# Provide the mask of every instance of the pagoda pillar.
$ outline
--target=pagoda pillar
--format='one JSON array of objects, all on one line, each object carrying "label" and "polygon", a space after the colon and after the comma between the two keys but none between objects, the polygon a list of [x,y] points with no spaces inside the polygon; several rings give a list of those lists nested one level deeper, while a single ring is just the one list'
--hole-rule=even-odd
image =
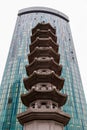
[{"label": "pagoda pillar", "polygon": [[21,98],[22,102],[27,108],[27,110],[26,111],[19,114],[18,115],[17,117],[20,124],[24,126],[24,130],[63,130],[64,126],[66,126],[68,123],[70,119],[70,116],[66,113],[61,110],[61,107],[65,104],[67,99],[67,95],[59,91],[62,89],[63,89],[64,82],[64,78],[61,78],[62,67],[63,66],[59,64],[60,58],[60,54],[58,54],[58,50],[59,46],[57,43],[56,31],[49,23],[45,24],[39,23],[32,29],[31,43],[30,48],[30,54],[28,54],[28,57],[29,65],[26,65],[26,70],[28,77],[29,78],[24,78],[23,80],[25,88],[27,91],[27,93],[23,94],[21,94]]}]

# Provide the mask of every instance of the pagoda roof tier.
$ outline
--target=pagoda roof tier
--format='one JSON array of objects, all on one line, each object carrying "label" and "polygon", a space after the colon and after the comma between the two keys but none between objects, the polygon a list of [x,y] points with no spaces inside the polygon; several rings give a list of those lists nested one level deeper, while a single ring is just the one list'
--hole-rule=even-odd
[{"label": "pagoda roof tier", "polygon": [[43,69],[48,69],[53,70],[56,74],[60,76],[61,74],[62,69],[62,65],[57,64],[54,60],[52,56],[51,58],[49,57],[38,57],[40,58],[35,58],[32,63],[26,66],[26,71],[28,76],[32,74],[34,70],[42,69],[45,70]]},{"label": "pagoda roof tier", "polygon": [[30,45],[30,52],[31,52],[37,47],[52,47],[56,53],[57,52],[58,52],[59,45],[54,42],[51,37],[45,38],[41,38],[37,37]]},{"label": "pagoda roof tier", "polygon": [[67,98],[67,95],[65,94],[61,94],[56,88],[56,87],[51,88],[51,90],[37,90],[37,88],[36,87],[32,87],[32,88],[28,93],[24,94],[21,95],[21,99],[23,104],[28,107],[29,107],[32,102],[38,100],[51,100],[56,102],[57,104],[58,102],[58,107],[59,107],[63,106],[66,102]]},{"label": "pagoda roof tier", "polygon": [[53,28],[50,24],[51,23],[38,23],[32,30],[32,34],[33,34],[38,30],[36,29],[45,30],[51,29],[49,30],[53,31],[51,32],[55,34],[56,33],[56,29]]},{"label": "pagoda roof tier", "polygon": [[70,118],[69,114],[67,114],[59,109],[55,110],[57,109],[36,109],[30,108],[28,109],[24,112],[21,113],[17,115],[18,121],[21,123],[19,124],[25,125],[23,124],[28,123],[35,120],[49,120],[52,121],[50,120],[55,121],[64,125],[65,127],[67,125],[70,119]]},{"label": "pagoda roof tier", "polygon": [[51,37],[54,42],[57,42],[57,38],[55,34],[53,33],[52,32],[50,29],[46,30],[42,30],[38,29],[37,30],[31,37],[31,42],[35,41],[37,37],[41,38],[45,39],[43,38],[47,38]]},{"label": "pagoda roof tier", "polygon": [[24,85],[27,90],[31,89],[31,87],[38,83],[46,83],[47,82],[52,84],[57,87],[58,90],[61,90],[63,87],[64,83],[64,79],[59,77],[60,76],[56,75],[54,71],[47,69],[40,69],[38,70],[33,72],[28,78],[24,78],[23,82],[24,80]]},{"label": "pagoda roof tier", "polygon": [[28,55],[28,59],[30,64],[34,59],[36,57],[44,57],[42,56],[47,57],[53,57],[55,61],[55,62],[59,63],[60,58],[60,54],[56,53],[53,49],[52,47],[37,47],[29,54]]}]

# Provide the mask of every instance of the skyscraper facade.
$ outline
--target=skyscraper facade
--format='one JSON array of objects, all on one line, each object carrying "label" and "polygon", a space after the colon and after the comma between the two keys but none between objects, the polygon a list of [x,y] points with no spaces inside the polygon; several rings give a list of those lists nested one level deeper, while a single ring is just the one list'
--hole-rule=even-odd
[{"label": "skyscraper facade", "polygon": [[19,11],[17,20],[12,40],[7,60],[6,65],[4,72],[0,89],[0,130],[22,130],[23,128],[19,123],[16,117],[18,113],[20,113],[26,110],[26,108],[22,103],[20,98],[20,94],[22,93],[26,93],[24,87],[23,82],[23,78],[26,77],[25,65],[28,64],[27,55],[29,52],[29,46],[31,42],[30,35],[31,37],[32,33],[31,30],[39,23],[49,23],[56,29],[57,41],[58,45],[59,43],[59,52],[61,56],[60,61],[60,62],[63,66],[62,75],[65,79],[64,87],[62,91],[62,93],[67,93],[68,95],[68,99],[66,105],[62,108],[63,110],[71,115],[71,119],[69,123],[65,128],[65,130],[87,130],[87,108],[81,79],[77,61],[74,46],[71,32],[69,24],[69,20],[67,16],[60,12],[52,9],[40,7],[31,7],[33,8],[29,8],[23,9]]}]

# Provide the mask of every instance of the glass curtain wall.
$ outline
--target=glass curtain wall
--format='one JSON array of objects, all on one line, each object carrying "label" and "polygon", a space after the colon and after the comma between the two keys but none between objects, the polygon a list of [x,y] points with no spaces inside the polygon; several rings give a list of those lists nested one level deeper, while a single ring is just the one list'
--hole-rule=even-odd
[{"label": "glass curtain wall", "polygon": [[22,104],[20,97],[21,93],[23,93],[26,91],[23,84],[23,78],[26,77],[25,65],[28,64],[27,57],[28,52],[29,54],[29,46],[31,43],[30,37],[32,34],[31,30],[34,27],[39,23],[50,23],[55,29],[56,27],[57,43],[59,44],[60,62],[63,66],[62,75],[65,79],[65,83],[64,85],[63,92],[68,94],[68,99],[66,105],[62,108],[63,110],[71,115],[71,119],[69,123],[65,128],[65,130],[87,130],[87,107],[84,94],[82,83],[79,70],[75,52],[72,36],[70,29],[69,22],[66,18],[62,17],[62,15],[57,15],[54,10],[49,11],[47,8],[43,8],[43,12],[42,10],[37,11],[37,7],[34,11],[26,12],[26,11],[22,14],[21,12],[18,16],[14,32],[7,60],[4,72],[0,89],[0,130],[23,130],[22,126],[19,123],[16,117],[17,113],[21,113],[21,112],[25,111],[26,107]]}]

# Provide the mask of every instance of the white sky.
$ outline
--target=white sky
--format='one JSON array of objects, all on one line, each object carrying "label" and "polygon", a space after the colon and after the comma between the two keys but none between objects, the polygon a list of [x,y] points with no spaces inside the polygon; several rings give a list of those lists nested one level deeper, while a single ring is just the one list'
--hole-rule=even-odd
[{"label": "white sky", "polygon": [[0,0],[0,83],[2,78],[2,77],[6,61],[8,54],[9,49],[11,42],[12,37],[15,26],[16,21],[17,17],[18,10],[22,9],[23,8],[34,6],[44,6],[56,9],[64,13],[69,16],[70,21],[70,25],[74,42],[76,53],[78,61],[80,71],[82,80],[85,93],[86,97],[86,101],[87,99],[87,0]]}]

